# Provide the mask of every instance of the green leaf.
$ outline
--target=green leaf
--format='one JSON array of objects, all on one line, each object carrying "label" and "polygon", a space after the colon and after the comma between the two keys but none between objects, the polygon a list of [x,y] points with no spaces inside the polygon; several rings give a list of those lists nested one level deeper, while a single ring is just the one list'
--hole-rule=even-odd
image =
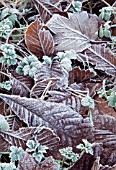
[{"label": "green leaf", "polygon": [[11,146],[10,148],[11,152],[9,156],[10,157],[12,162],[18,161],[19,159],[19,162],[22,158],[23,152],[23,150],[20,146],[19,148],[15,146]]},{"label": "green leaf", "polygon": [[108,103],[109,106],[116,107],[116,92],[112,92],[110,96],[107,97]]},{"label": "green leaf", "polygon": [[7,121],[4,116],[0,114],[0,131],[8,131],[9,129],[9,125]]},{"label": "green leaf", "polygon": [[84,106],[88,106],[90,108],[94,109],[94,101],[90,96],[86,96],[88,97],[84,97],[81,101],[81,104]]}]

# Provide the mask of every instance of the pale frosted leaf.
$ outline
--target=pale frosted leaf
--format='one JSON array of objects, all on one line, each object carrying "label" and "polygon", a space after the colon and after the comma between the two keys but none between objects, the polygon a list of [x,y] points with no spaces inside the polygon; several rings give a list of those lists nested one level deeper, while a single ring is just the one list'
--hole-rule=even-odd
[{"label": "pale frosted leaf", "polygon": [[50,91],[48,92],[50,96],[49,95],[48,101],[53,102],[59,103],[63,103],[69,106],[75,110],[75,111],[79,112],[81,107],[81,103],[79,97],[78,96],[71,93],[72,92],[64,91],[60,91],[62,92],[56,91]]},{"label": "pale frosted leaf", "polygon": [[19,147],[22,147],[24,150],[26,147],[26,142],[29,140],[35,140],[42,145],[45,145],[49,147],[50,149],[53,148],[57,147],[59,144],[59,138],[55,135],[51,129],[43,127],[27,127],[25,128],[21,128],[17,131],[13,131],[3,132],[0,133],[9,144]]},{"label": "pale frosted leaf", "polygon": [[[97,38],[98,26],[98,21],[96,17],[97,16],[92,15],[89,19],[87,12],[82,12],[78,14],[70,14],[68,19],[62,16],[55,14],[46,24],[49,29],[55,34],[54,37],[55,44],[57,45],[56,47],[56,51],[66,51],[72,49],[73,49],[77,52],[81,52],[91,46],[91,40],[95,39]],[[91,26],[92,24],[92,28]]]},{"label": "pale frosted leaf", "polygon": [[61,66],[59,62],[55,61],[54,61],[51,66],[50,66],[46,64],[41,66],[43,67],[39,68],[38,69],[35,76],[35,81],[37,82],[41,81],[51,78],[59,79],[58,80],[56,84],[56,88],[60,88],[67,87],[68,85],[68,74]]},{"label": "pale frosted leaf", "polygon": [[93,47],[85,51],[86,55],[82,55],[80,54],[83,60],[88,61],[92,64],[94,64],[96,69],[105,71],[108,74],[114,76],[116,76],[116,55],[108,48],[106,48],[100,44],[98,44],[100,45],[96,44],[92,46]]},{"label": "pale frosted leaf", "polygon": [[60,137],[60,141],[61,145],[69,146],[76,146],[83,138],[87,138],[91,141],[93,137],[93,128],[91,124],[89,123],[82,123],[83,119],[81,115],[77,112],[73,110],[69,107],[64,104],[59,103],[59,104],[52,102],[47,102],[40,99],[36,99],[21,97],[13,95],[10,95],[0,94],[0,96],[11,108],[19,118],[29,125],[30,126],[35,126],[42,125],[50,128]]}]

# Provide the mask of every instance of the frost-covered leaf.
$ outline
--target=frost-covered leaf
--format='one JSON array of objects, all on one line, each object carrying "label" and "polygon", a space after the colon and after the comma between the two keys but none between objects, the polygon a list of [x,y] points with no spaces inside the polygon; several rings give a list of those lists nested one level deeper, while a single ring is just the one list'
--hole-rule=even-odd
[{"label": "frost-covered leaf", "polygon": [[84,70],[83,68],[83,70],[77,67],[74,67],[76,68],[72,68],[74,69],[70,71],[69,74],[69,84],[73,84],[74,82],[78,83],[82,83],[81,82],[89,80],[96,75],[94,71],[90,69]]},{"label": "frost-covered leaf", "polygon": [[41,18],[44,23],[46,23],[52,16],[52,15],[56,13],[57,14],[64,15],[62,16],[67,16],[67,13],[62,11],[56,6],[52,4],[54,2],[49,3],[51,2],[48,0],[33,0],[33,3],[34,1],[37,5],[39,12]]},{"label": "frost-covered leaf", "polygon": [[38,81],[37,83],[34,83],[36,84],[32,87],[30,95],[32,96],[39,97],[40,97],[46,88],[48,89],[46,90],[50,90],[54,88],[56,84],[58,79],[56,78],[49,78],[51,79],[46,79],[42,81]]},{"label": "frost-covered leaf", "polygon": [[[91,46],[91,40],[95,40],[97,38],[98,26],[98,21],[95,15],[92,15],[89,19],[87,12],[82,12],[78,14],[70,14],[68,19],[62,16],[55,14],[53,16],[46,24],[49,29],[54,33],[54,40],[57,45],[55,49],[57,50],[55,51],[67,51],[71,49],[75,50],[77,52],[81,52]],[[92,24],[92,28],[91,26]]]},{"label": "frost-covered leaf", "polygon": [[[40,99],[24,98],[22,97],[17,96],[0,94],[0,96],[11,108],[20,119],[30,126],[34,126],[43,125],[47,127],[52,128],[55,133],[60,137],[60,143],[67,146],[68,144],[72,145],[76,145],[86,136],[87,139],[91,140],[93,137],[93,127],[88,123],[82,123],[83,121],[83,119],[81,115],[77,112],[73,110],[69,107],[64,104],[59,103],[59,104],[52,102],[47,102]],[[91,135],[87,135],[88,132]]]},{"label": "frost-covered leaf", "polygon": [[79,98],[78,95],[74,95],[73,93],[63,90],[65,91],[58,92],[60,91],[49,91],[48,94],[50,95],[48,99],[48,101],[53,102],[59,103],[63,103],[69,106],[75,110],[75,111],[79,112],[81,107],[81,103]]},{"label": "frost-covered leaf", "polygon": [[12,88],[12,94],[19,95],[23,97],[23,96],[27,97],[29,95],[30,91],[30,90],[32,87],[34,83],[33,79],[31,77],[17,74],[16,72],[11,72],[12,74],[11,81],[12,79],[12,85],[13,83]]},{"label": "frost-covered leaf", "polygon": [[18,147],[22,147],[24,149],[26,148],[26,144],[28,140],[32,140],[32,139],[36,141],[42,145],[45,145],[49,147],[50,148],[58,147],[56,146],[59,145],[59,138],[52,132],[53,131],[49,129],[44,127],[43,128],[41,127],[30,127],[28,128],[21,128],[17,131],[11,131],[5,132],[1,132],[0,135],[3,136],[6,141],[10,144]]},{"label": "frost-covered leaf", "polygon": [[96,69],[105,71],[108,74],[114,76],[116,76],[116,55],[108,48],[106,48],[100,44],[98,44],[100,45],[96,44],[91,47],[93,48],[90,48],[85,51],[86,55],[81,55],[81,57],[84,61],[88,61],[92,64],[96,66],[95,67]]},{"label": "frost-covered leaf", "polygon": [[37,18],[35,21],[31,23],[27,29],[27,30],[25,34],[25,42],[29,50],[34,54],[40,58],[42,58],[43,55],[48,55],[48,56],[53,54],[54,50],[54,41],[52,36],[49,30],[42,30],[42,27],[39,20]]},{"label": "frost-covered leaf", "polygon": [[42,66],[40,69],[39,67],[35,76],[35,81],[37,82],[41,81],[51,78],[59,79],[58,80],[56,84],[56,87],[57,89],[65,87],[69,86],[68,85],[68,74],[61,66],[59,62],[55,61],[54,61],[51,66],[50,66],[46,64],[42,65]]}]

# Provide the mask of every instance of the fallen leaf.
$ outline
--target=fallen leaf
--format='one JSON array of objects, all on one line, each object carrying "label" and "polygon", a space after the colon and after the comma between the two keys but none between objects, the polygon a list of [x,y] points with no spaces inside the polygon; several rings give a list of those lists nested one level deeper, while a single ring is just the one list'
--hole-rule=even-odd
[{"label": "fallen leaf", "polygon": [[[70,13],[69,18],[66,18],[57,14],[54,14],[52,18],[47,22],[47,26],[54,34],[54,39],[56,46],[55,50],[58,51],[67,51],[71,49],[75,50],[77,52],[81,52],[91,46],[91,40],[95,40],[97,38],[98,26],[98,21],[95,15],[92,15],[89,19],[87,12],[82,12],[78,14],[71,14]],[[91,26],[92,24],[92,28]]]},{"label": "fallen leaf", "polygon": [[29,50],[34,54],[40,58],[42,58],[43,55],[48,55],[48,56],[53,54],[54,50],[54,41],[52,36],[49,30],[42,30],[42,25],[41,25],[39,20],[37,18],[35,21],[31,23],[27,29],[26,33],[25,34],[25,42]]},{"label": "fallen leaf", "polygon": [[53,5],[54,4],[56,3],[51,2],[48,0],[33,0],[34,4],[35,2],[37,6],[39,11],[40,16],[43,22],[46,23],[52,16],[52,15],[56,13],[57,14],[64,15],[62,16],[67,16],[67,13],[60,10],[57,6]]}]

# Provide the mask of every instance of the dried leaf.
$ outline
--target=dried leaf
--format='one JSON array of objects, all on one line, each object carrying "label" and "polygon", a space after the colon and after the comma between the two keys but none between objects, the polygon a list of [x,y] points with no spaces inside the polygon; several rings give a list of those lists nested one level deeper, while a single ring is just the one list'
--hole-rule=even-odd
[{"label": "dried leaf", "polygon": [[0,133],[1,137],[2,135],[6,141],[10,144],[18,147],[22,147],[24,150],[26,147],[26,142],[29,140],[35,140],[41,144],[41,145],[45,145],[49,147],[51,149],[57,147],[59,144],[59,138],[55,135],[51,129],[43,127],[29,127],[27,128],[21,128],[17,131],[1,132]]},{"label": "dried leaf", "polygon": [[46,23],[52,16],[52,15],[56,13],[57,14],[64,15],[62,16],[67,16],[67,13],[62,11],[56,6],[49,2],[49,0],[33,0],[34,3],[36,3],[39,11],[40,16],[43,22]]},{"label": "dried leaf", "polygon": [[28,48],[32,53],[41,58],[42,58],[43,55],[48,55],[48,56],[53,54],[54,52],[54,41],[52,36],[49,30],[42,30],[42,27],[39,20],[37,19],[32,23],[31,23],[26,32],[25,37],[25,42]]},{"label": "dried leaf", "polygon": [[32,156],[33,155],[28,154],[27,152],[23,152],[22,158],[19,162],[19,169],[22,170],[34,170],[38,167],[39,169],[39,166],[35,160]]},{"label": "dried leaf", "polygon": [[85,70],[83,70],[77,67],[74,67],[76,68],[72,68],[74,69],[70,71],[69,74],[69,84],[73,84],[74,82],[79,83],[83,82],[84,81],[90,80],[91,78],[95,76],[95,72],[93,72],[93,71],[89,69]]},{"label": "dried leaf", "polygon": [[40,168],[36,168],[36,170],[59,170],[60,166],[59,164],[55,162],[53,158],[51,156],[47,158],[42,162],[41,161]]},{"label": "dried leaf", "polygon": [[18,117],[30,126],[34,126],[43,125],[47,127],[52,128],[55,133],[60,137],[60,141],[61,145],[71,146],[75,146],[80,143],[83,138],[87,138],[90,142],[92,140],[94,135],[93,130],[94,129],[91,124],[87,123],[81,123],[83,122],[83,118],[81,116],[78,112],[76,112],[69,107],[63,104],[59,103],[60,104],[55,103],[47,102],[40,99],[30,99],[17,96],[10,95],[0,94],[0,96],[7,104],[11,106],[12,109]]},{"label": "dried leaf", "polygon": [[10,147],[9,143],[6,141],[5,140],[0,133],[0,152],[8,152]]},{"label": "dried leaf", "polygon": [[48,90],[54,89],[54,87],[56,84],[58,79],[56,78],[57,79],[53,78],[51,78],[41,81],[37,81],[37,83],[35,83],[35,84],[31,90],[31,92],[30,96],[40,97],[47,87],[47,91]]},{"label": "dried leaf", "polygon": [[62,92],[56,91],[50,91],[48,92],[50,96],[47,101],[59,103],[63,103],[69,106],[75,110],[75,111],[79,112],[81,107],[81,103],[79,98],[76,94],[74,95],[73,93],[66,91],[60,91]]},{"label": "dried leaf", "polygon": [[97,44],[96,44],[91,47],[93,48],[90,48],[85,51],[86,55],[81,55],[82,59],[86,61],[88,60],[91,64],[94,64],[96,69],[105,71],[108,74],[114,76],[116,76],[116,55],[108,48],[103,47],[100,43],[99,45]]},{"label": "dried leaf", "polygon": [[35,21],[31,23],[27,30],[25,34],[25,42],[29,50],[34,54],[39,57],[42,57],[44,53],[43,52],[40,41],[38,35],[39,32],[42,27],[39,20],[37,18]]},{"label": "dried leaf", "polygon": [[13,77],[11,78],[12,82],[12,94],[19,95],[23,97],[24,95],[25,97],[29,96],[30,92],[30,90],[32,87],[34,83],[33,79],[31,77],[17,74],[16,72],[11,72]]},{"label": "dried leaf", "polygon": [[[95,40],[97,38],[98,26],[98,21],[96,17],[97,16],[92,15],[89,19],[87,12],[82,12],[78,14],[70,14],[68,19],[62,16],[55,14],[53,16],[46,24],[49,29],[55,34],[54,37],[55,44],[57,44],[56,49],[56,51],[67,51],[71,49],[73,49],[77,52],[81,52],[91,46],[91,40]],[[91,26],[92,24],[92,28]]]},{"label": "dried leaf", "polygon": [[55,61],[54,61],[51,66],[50,66],[46,64],[41,67],[40,69],[39,67],[36,73],[35,78],[36,82],[38,82],[51,78],[59,79],[58,80],[56,84],[56,89],[63,88],[68,86],[68,73],[64,71],[64,70],[61,66],[59,62]]},{"label": "dried leaf", "polygon": [[38,35],[41,46],[44,54],[45,55],[49,56],[53,54],[54,52],[54,42],[53,37],[50,32],[49,30],[40,30]]}]

